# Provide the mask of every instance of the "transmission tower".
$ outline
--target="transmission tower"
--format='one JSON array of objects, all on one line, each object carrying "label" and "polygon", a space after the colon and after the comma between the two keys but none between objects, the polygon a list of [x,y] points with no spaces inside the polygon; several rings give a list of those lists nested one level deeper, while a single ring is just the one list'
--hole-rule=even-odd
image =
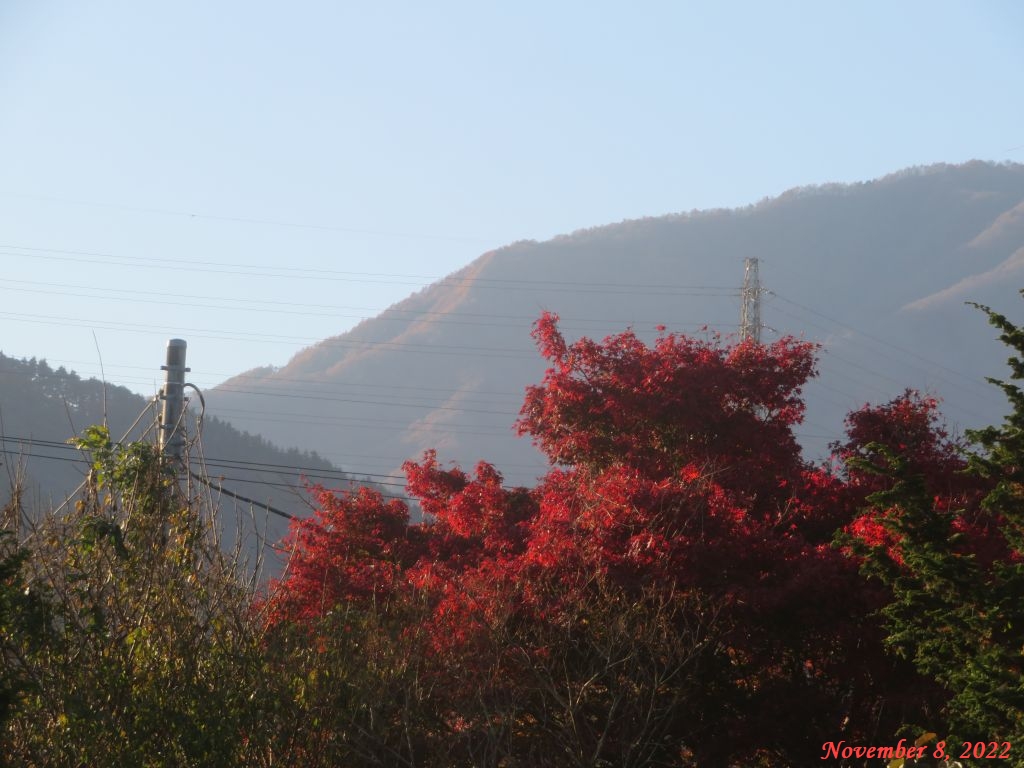
[{"label": "transmission tower", "polygon": [[761,296],[762,290],[760,285],[757,258],[746,258],[741,303],[740,336],[742,341],[751,340],[760,344],[761,328]]}]

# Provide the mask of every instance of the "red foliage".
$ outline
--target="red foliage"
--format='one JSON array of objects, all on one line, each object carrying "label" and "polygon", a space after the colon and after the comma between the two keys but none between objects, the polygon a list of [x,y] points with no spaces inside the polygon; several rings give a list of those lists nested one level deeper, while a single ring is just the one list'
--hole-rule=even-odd
[{"label": "red foliage", "polygon": [[[408,462],[404,465],[409,493],[419,499],[423,510],[431,519],[430,527],[432,546],[439,547],[441,541],[458,542],[459,558],[472,554],[476,557],[509,557],[521,551],[524,545],[525,523],[533,514],[534,506],[528,493],[521,489],[513,492],[502,487],[502,476],[493,466],[480,461],[471,479],[459,469],[443,470],[437,464],[435,452],[429,450],[421,463]],[[436,558],[443,553],[436,550],[431,552]],[[455,552],[448,551],[445,558],[455,556]]]},{"label": "red foliage", "polygon": [[976,474],[968,473],[962,444],[950,438],[940,421],[938,399],[909,389],[889,403],[878,406],[867,405],[847,417],[847,441],[833,445],[833,450],[846,468],[847,482],[844,489],[849,506],[868,509],[850,524],[847,531],[868,545],[885,547],[892,562],[903,565],[900,542],[885,522],[902,514],[898,507],[872,508],[867,501],[872,494],[890,489],[895,480],[887,470],[892,460],[897,457],[904,465],[905,475],[920,478],[936,513],[953,514],[952,530],[960,535],[953,549],[962,555],[973,555],[983,565],[1006,555],[1007,549],[992,519],[980,512],[981,502],[990,485]]},{"label": "red foliage", "polygon": [[[877,591],[865,588],[852,563],[829,545],[835,530],[855,522],[853,486],[872,487],[867,475],[851,474],[849,481],[804,461],[792,429],[804,415],[800,389],[814,373],[815,345],[788,337],[769,345],[700,340],[663,332],[650,347],[629,331],[598,342],[585,339],[569,345],[558,331],[556,316],[544,314],[533,332],[539,348],[552,364],[540,385],[529,388],[517,428],[531,436],[555,465],[536,490],[506,489],[496,469],[481,462],[471,476],[458,469],[441,469],[433,452],[405,465],[409,490],[427,515],[423,523],[409,525],[407,507],[371,491],[339,496],[318,489],[319,513],[293,527],[294,560],[275,597],[274,619],[309,621],[340,604],[400,599],[425,601],[430,610],[425,633],[452,695],[467,681],[482,672],[498,626],[571,625],[598,582],[640,600],[653,594],[698,596],[701,605],[713,606],[716,640],[705,649],[709,679],[688,717],[717,718],[693,749],[711,764],[728,754],[751,755],[772,743],[781,753],[821,736],[867,739],[880,714],[872,708],[892,685],[908,684],[884,656],[871,613],[878,605]],[[862,454],[869,440],[910,451],[923,470],[945,479],[956,463],[929,422],[930,400],[852,415],[847,455]],[[870,519],[855,523],[859,535],[883,541]],[[525,657],[551,652],[547,646],[525,649]]]},{"label": "red foliage", "polygon": [[885,454],[899,457],[908,464],[910,471],[923,476],[931,487],[953,493],[963,492],[970,484],[963,474],[966,464],[959,444],[952,440],[938,421],[939,400],[909,389],[885,405],[875,406],[867,405],[847,416],[847,442],[833,444],[833,450],[848,468],[850,484],[868,493],[883,489],[888,481],[876,470],[884,470],[887,465]]},{"label": "red foliage", "polygon": [[414,529],[409,526],[408,507],[400,500],[385,500],[381,493],[364,487],[352,492],[335,493],[318,486],[310,489],[319,508],[314,516],[305,520],[294,519],[284,545],[293,552],[283,582],[272,587],[270,620],[309,621],[321,616],[338,606],[350,602],[387,601],[398,587],[403,571],[419,557],[422,544]]},{"label": "red foliage", "polygon": [[802,386],[814,373],[814,345],[787,337],[767,346],[746,342],[730,346],[717,337],[708,342],[677,334],[663,334],[649,347],[629,331],[598,342],[585,338],[569,346],[558,332],[556,315],[544,314],[533,332],[539,347],[553,361],[541,385],[528,388],[518,427],[521,433],[529,433],[553,463],[597,470],[616,464],[633,467],[647,478],[671,478],[687,467],[691,474],[714,477],[717,482],[768,508],[779,498],[778,479],[789,477],[801,467],[800,450],[791,428],[803,418]]},{"label": "red foliage", "polygon": [[885,524],[886,520],[901,515],[900,508],[871,509],[866,498],[892,486],[894,479],[886,469],[895,457],[905,464],[905,474],[921,478],[937,513],[953,513],[952,530],[964,535],[955,549],[961,554],[974,554],[981,562],[989,562],[1006,552],[1006,548],[996,535],[991,519],[980,513],[981,500],[987,492],[987,483],[976,474],[968,473],[963,444],[951,439],[939,420],[939,399],[908,388],[899,396],[881,406],[865,406],[847,417],[847,441],[833,444],[833,451],[846,468],[847,480],[844,490],[849,506],[867,510],[850,524],[847,531],[870,547],[885,547],[894,563],[902,563],[898,540]]}]

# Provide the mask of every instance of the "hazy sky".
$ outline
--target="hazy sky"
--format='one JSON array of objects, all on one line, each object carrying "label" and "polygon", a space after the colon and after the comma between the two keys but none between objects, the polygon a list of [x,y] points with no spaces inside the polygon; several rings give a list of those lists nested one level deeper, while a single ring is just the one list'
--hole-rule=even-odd
[{"label": "hazy sky", "polygon": [[193,381],[205,387],[257,364],[282,364],[301,347],[345,329],[492,248],[626,219],[703,208],[745,205],[797,185],[868,179],[911,165],[979,159],[1024,161],[1024,4],[1017,2],[512,2],[137,2],[0,0],[0,350],[99,374],[97,343],[109,380],[152,395],[168,336],[187,337]]}]

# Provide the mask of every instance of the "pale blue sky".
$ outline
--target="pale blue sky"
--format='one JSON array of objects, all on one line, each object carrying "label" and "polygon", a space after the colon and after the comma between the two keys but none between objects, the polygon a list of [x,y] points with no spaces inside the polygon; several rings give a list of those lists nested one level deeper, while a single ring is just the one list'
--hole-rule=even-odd
[{"label": "pale blue sky", "polygon": [[98,373],[95,332],[109,379],[151,395],[168,335],[188,337],[193,380],[205,386],[258,364],[282,364],[301,347],[347,328],[491,248],[627,219],[704,208],[745,205],[797,185],[870,179],[910,165],[978,159],[1024,161],[1024,4],[1017,2],[373,2],[63,2],[0,0],[0,349]]}]

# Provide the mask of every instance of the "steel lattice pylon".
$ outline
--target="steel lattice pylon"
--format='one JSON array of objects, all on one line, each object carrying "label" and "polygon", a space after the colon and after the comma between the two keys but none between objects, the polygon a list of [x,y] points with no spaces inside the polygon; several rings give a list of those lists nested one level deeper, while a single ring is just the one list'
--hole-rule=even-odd
[{"label": "steel lattice pylon", "polygon": [[744,278],[741,303],[740,337],[743,341],[750,339],[760,344],[761,328],[761,315],[760,308],[761,289],[760,285],[757,258],[746,258],[745,264]]}]

